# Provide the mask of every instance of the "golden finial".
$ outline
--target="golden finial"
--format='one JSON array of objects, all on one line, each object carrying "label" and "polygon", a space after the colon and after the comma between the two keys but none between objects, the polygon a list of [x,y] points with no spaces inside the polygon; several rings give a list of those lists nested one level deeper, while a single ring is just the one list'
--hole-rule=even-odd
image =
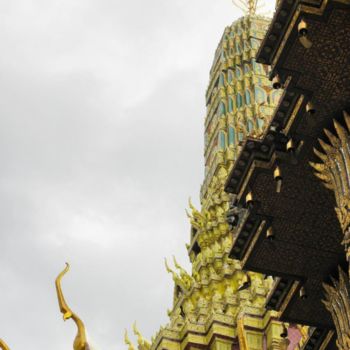
[{"label": "golden finial", "polygon": [[191,213],[190,213],[186,210],[187,215],[189,218],[192,226],[198,230],[203,226],[203,217],[201,213],[196,209],[192,203],[191,198],[189,198],[189,206],[191,210]]},{"label": "golden finial", "polygon": [[4,340],[0,339],[0,348],[3,350],[10,350],[10,349],[7,345]]},{"label": "golden finial", "polygon": [[174,255],[173,256],[173,260],[175,268],[180,271],[180,274],[182,278],[190,277],[187,271],[182,267],[180,265],[177,261]]},{"label": "golden finial", "polygon": [[137,336],[139,348],[141,350],[147,350],[151,347],[151,343],[149,341],[144,338],[140,332],[137,327],[136,320],[133,325],[133,331],[136,336]]},{"label": "golden finial", "polygon": [[127,330],[125,329],[124,337],[124,341],[127,346],[128,344],[128,350],[135,350],[135,348],[133,344],[130,340],[128,336]]},{"label": "golden finial", "polygon": [[182,268],[178,263],[175,256],[173,254],[173,259],[175,267],[178,269],[182,270]]},{"label": "golden finial", "polygon": [[175,274],[174,273],[174,271],[169,267],[168,262],[166,258],[164,258],[165,262],[166,271],[169,273]]},{"label": "golden finial", "polygon": [[60,273],[56,279],[55,283],[56,287],[58,301],[61,313],[63,314],[64,321],[71,318],[75,323],[78,329],[76,337],[74,341],[73,348],[75,350],[84,350],[89,349],[89,344],[88,346],[85,327],[83,323],[79,317],[70,309],[65,300],[61,287],[61,281],[63,277],[70,269],[70,266],[67,262],[65,269]]},{"label": "golden finial", "polygon": [[253,15],[256,13],[257,9],[257,5],[259,0],[232,0],[233,4],[240,9],[245,13],[249,15]]},{"label": "golden finial", "polygon": [[176,272],[170,268],[168,262],[166,258],[164,258],[165,262],[165,267],[167,272],[171,274],[174,282],[177,283],[178,283],[180,279]]},{"label": "golden finial", "polygon": [[138,331],[136,320],[133,324],[133,330],[134,334],[139,338],[137,339],[141,339],[142,337],[142,336],[139,330]]}]

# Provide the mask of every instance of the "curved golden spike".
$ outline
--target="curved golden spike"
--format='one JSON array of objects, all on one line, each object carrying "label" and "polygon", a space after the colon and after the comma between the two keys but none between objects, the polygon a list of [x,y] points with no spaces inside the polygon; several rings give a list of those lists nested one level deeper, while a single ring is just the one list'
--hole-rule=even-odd
[{"label": "curved golden spike", "polygon": [[166,258],[164,258],[165,262],[166,271],[169,273],[174,273],[174,271],[169,267],[168,262]]},{"label": "curved golden spike", "polygon": [[0,339],[0,348],[3,350],[10,350],[10,349],[7,344],[6,344],[4,340]]},{"label": "curved golden spike", "polygon": [[319,163],[309,162],[310,166],[311,166],[316,170],[319,172],[323,172],[326,168],[324,164],[323,163]]},{"label": "curved golden spike", "polygon": [[340,142],[338,141],[340,140],[327,129],[324,129],[324,132],[330,141],[331,143],[334,147],[338,147]]},{"label": "curved golden spike", "polygon": [[326,182],[329,182],[330,181],[330,177],[323,173],[321,173],[315,172],[314,175],[320,179]]},{"label": "curved golden spike", "polygon": [[177,283],[179,282],[179,277],[176,272],[169,267],[167,259],[165,257],[165,263],[166,271],[171,274],[174,282]]},{"label": "curved golden spike", "polygon": [[328,154],[332,152],[331,151],[333,150],[333,147],[322,140],[323,139],[318,139],[319,142],[324,151]]},{"label": "curved golden spike", "polygon": [[137,325],[136,320],[133,324],[133,331],[136,336],[141,337],[141,334],[137,327]]},{"label": "curved golden spike", "polygon": [[[334,126],[340,139],[340,141],[345,142],[348,137],[348,134],[344,127],[337,121],[334,118]],[[339,144],[339,141],[338,142]]]},{"label": "curved golden spike", "polygon": [[175,256],[173,254],[173,259],[175,267],[176,268],[182,270],[182,268],[178,263]]},{"label": "curved golden spike", "polygon": [[182,267],[181,266],[177,261],[174,255],[173,256],[173,260],[176,270],[177,268],[180,272],[181,279],[182,278],[184,278],[189,277],[190,279],[190,276],[186,270]]},{"label": "curved golden spike", "polygon": [[63,314],[63,319],[66,320],[72,318],[75,323],[77,327],[77,334],[73,346],[74,350],[86,350],[90,348],[87,342],[86,332],[85,327],[81,319],[70,309],[65,300],[62,290],[61,285],[61,281],[63,277],[70,269],[70,265],[66,262],[66,267],[58,276],[55,281],[56,288],[58,301],[61,313]]},{"label": "curved golden spike", "polygon": [[191,210],[191,214],[186,211],[189,218],[190,218],[191,224],[194,227],[199,230],[203,225],[203,215],[196,209],[192,203],[191,198],[189,198],[189,206]]},{"label": "curved golden spike", "polygon": [[196,209],[193,204],[192,201],[191,197],[189,197],[189,206],[192,211],[196,211]]},{"label": "curved golden spike", "polygon": [[314,153],[323,161],[326,161],[328,159],[326,155],[323,153],[319,151],[315,148],[313,148]]},{"label": "curved golden spike", "polygon": [[141,348],[141,350],[145,350],[150,348],[151,347],[151,343],[144,338],[141,333],[138,329],[135,321],[133,325],[133,331],[136,336],[137,336],[139,348]]},{"label": "curved golden spike", "polygon": [[72,313],[65,300],[61,287],[61,281],[64,275],[70,270],[70,266],[69,263],[66,263],[66,266],[62,272],[57,277],[55,282],[57,295],[59,304],[60,310],[63,315],[63,319],[65,320],[69,319],[72,315]]},{"label": "curved golden spike", "polygon": [[125,329],[124,337],[124,341],[127,346],[128,344],[128,350],[135,350],[135,348],[133,344],[130,340],[128,336],[127,330]]},{"label": "curved golden spike", "polygon": [[345,111],[343,111],[343,114],[345,122],[349,131],[350,131],[350,115]]}]

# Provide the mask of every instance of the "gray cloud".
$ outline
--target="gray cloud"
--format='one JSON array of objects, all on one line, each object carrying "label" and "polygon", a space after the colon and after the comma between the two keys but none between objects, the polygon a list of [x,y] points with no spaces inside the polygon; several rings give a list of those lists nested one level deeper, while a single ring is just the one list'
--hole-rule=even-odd
[{"label": "gray cloud", "polygon": [[203,178],[203,123],[205,112],[204,96],[213,53],[224,28],[238,16],[229,2],[194,0],[131,2],[103,0],[47,1],[10,0],[0,3],[0,42],[3,50],[0,59],[0,161],[0,223],[1,233],[0,278],[1,304],[0,336],[7,340],[12,349],[70,349],[75,335],[75,328],[71,322],[64,323],[59,313],[53,282],[65,261],[70,261],[73,268],[62,284],[70,305],[83,318],[92,337],[102,350],[122,348],[123,331],[137,318],[140,330],[149,338],[167,320],[166,311],[172,304],[172,283],[164,268],[163,258],[175,254],[184,266],[189,267],[185,246],[189,236],[189,225],[184,211],[189,195],[198,203],[199,186]]}]

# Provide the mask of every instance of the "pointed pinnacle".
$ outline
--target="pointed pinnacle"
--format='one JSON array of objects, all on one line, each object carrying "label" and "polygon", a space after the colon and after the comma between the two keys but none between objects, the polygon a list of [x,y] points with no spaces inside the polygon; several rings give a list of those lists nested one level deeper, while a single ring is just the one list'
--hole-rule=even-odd
[{"label": "pointed pinnacle", "polygon": [[338,135],[339,135],[341,141],[345,140],[347,138],[348,134],[346,130],[344,128],[338,121],[334,120],[334,126],[336,130]]},{"label": "pointed pinnacle", "polygon": [[174,264],[177,269],[181,268],[180,267],[180,266],[177,261],[174,255],[172,255]]},{"label": "pointed pinnacle", "polygon": [[312,167],[319,172],[323,172],[325,169],[325,165],[322,163],[315,163],[310,161],[309,163],[311,167]]},{"label": "pointed pinnacle", "polygon": [[172,271],[169,266],[168,263],[167,258],[164,258],[165,262],[166,271],[169,273],[173,272]]},{"label": "pointed pinnacle", "polygon": [[313,149],[315,154],[323,161],[325,162],[328,158],[327,155],[319,151],[315,148]]},{"label": "pointed pinnacle", "polygon": [[330,285],[326,283],[322,283],[322,285],[327,294],[327,299],[329,299],[329,295],[333,292],[334,288]]},{"label": "pointed pinnacle", "polygon": [[348,279],[346,274],[340,266],[338,267],[339,273],[339,283],[344,286],[346,285],[346,282]]},{"label": "pointed pinnacle", "polygon": [[326,182],[326,183],[330,181],[328,180],[330,180],[328,176],[322,173],[315,172],[314,175],[318,178]]},{"label": "pointed pinnacle", "polygon": [[318,139],[319,142],[324,151],[328,154],[333,150],[331,149],[333,149],[331,145],[328,144],[321,139]]},{"label": "pointed pinnacle", "polygon": [[140,333],[137,327],[137,323],[138,322],[134,321],[133,326],[133,331],[135,335],[138,335]]},{"label": "pointed pinnacle", "polygon": [[334,135],[327,129],[324,129],[324,132],[330,141],[333,146],[336,147],[337,147],[339,143],[339,139]]}]

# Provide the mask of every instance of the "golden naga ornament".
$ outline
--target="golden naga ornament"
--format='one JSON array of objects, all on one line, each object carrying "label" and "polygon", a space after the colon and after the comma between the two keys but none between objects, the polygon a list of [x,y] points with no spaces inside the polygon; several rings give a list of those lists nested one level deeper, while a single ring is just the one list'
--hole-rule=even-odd
[{"label": "golden naga ornament", "polygon": [[151,347],[151,343],[143,337],[141,333],[140,332],[137,327],[136,322],[134,322],[133,327],[133,331],[134,333],[137,337],[138,342],[138,346],[139,350],[149,350]]},{"label": "golden naga ornament", "polygon": [[350,296],[349,298],[350,289],[349,278],[340,267],[339,269],[339,282],[332,278],[333,286],[326,284],[323,285],[326,292],[326,298],[323,302],[328,310],[331,314],[336,328],[338,337],[337,341],[337,345],[340,350],[346,350],[350,349]]},{"label": "golden naga ornament", "polygon": [[347,130],[338,122],[334,119],[334,125],[337,135],[332,134],[329,130],[324,130],[331,144],[329,144],[320,139],[319,142],[323,150],[323,153],[314,148],[315,153],[322,161],[322,163],[316,163],[310,162],[310,165],[316,170],[315,175],[322,180],[325,186],[329,189],[333,190],[335,195],[337,206],[335,209],[344,234],[344,244],[347,245],[350,243],[350,182],[348,175],[350,168],[350,117],[348,113],[344,112],[344,118]]},{"label": "golden naga ornament", "polygon": [[7,344],[6,344],[4,340],[0,339],[0,349],[5,350],[10,350],[10,349]]},{"label": "golden naga ornament", "polygon": [[194,282],[192,277],[181,267],[178,264],[175,258],[174,259],[175,267],[180,270],[180,275],[170,268],[166,258],[165,259],[165,263],[166,271],[171,274],[176,285],[180,287],[182,291],[182,292],[187,293],[191,288]]},{"label": "golden naga ornament", "polygon": [[64,321],[71,319],[74,321],[77,327],[77,333],[76,337],[74,341],[73,348],[75,350],[92,350],[87,341],[86,330],[84,324],[80,318],[70,309],[65,300],[61,287],[61,281],[64,275],[69,271],[70,267],[67,262],[65,269],[60,273],[56,279],[55,283],[56,287],[58,301],[61,313],[63,314]]},{"label": "golden naga ornament", "polygon": [[127,330],[125,330],[124,337],[124,341],[127,346],[128,344],[128,350],[135,350],[135,347],[131,341],[128,336]]}]

